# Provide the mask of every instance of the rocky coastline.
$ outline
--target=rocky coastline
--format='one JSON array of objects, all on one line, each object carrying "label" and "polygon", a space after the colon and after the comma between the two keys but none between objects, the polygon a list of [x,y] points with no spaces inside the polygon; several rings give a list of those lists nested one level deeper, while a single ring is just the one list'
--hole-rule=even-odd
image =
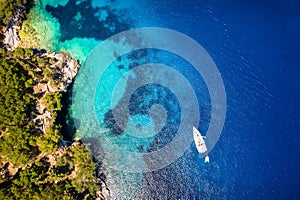
[{"label": "rocky coastline", "polygon": [[[43,94],[43,96],[54,93],[58,93],[67,92],[68,87],[73,81],[80,67],[79,63],[77,61],[62,53],[58,53],[52,52],[54,53],[37,53],[41,57],[47,57],[55,61],[50,66],[51,70],[55,71],[59,75],[55,77],[56,85],[48,81],[46,82],[34,80],[38,82],[33,88],[35,94]],[[36,110],[40,113],[35,117],[34,122],[41,127],[44,133],[46,133],[46,130],[52,118],[54,117],[50,110],[47,109],[47,105],[41,100],[37,102],[36,106]]]},{"label": "rocky coastline", "polygon": [[[80,65],[78,61],[74,59],[63,53],[49,52],[34,49],[35,55],[42,58],[46,57],[53,61],[50,65],[51,70],[55,71],[58,74],[52,82],[41,80],[36,79],[37,84],[33,86],[34,94],[42,94],[42,96],[55,93],[63,93],[67,92],[69,86],[74,80],[78,72]],[[26,6],[17,7],[15,12],[10,19],[8,24],[6,28],[2,32],[4,38],[1,47],[13,52],[18,46],[19,48],[20,40],[18,32],[21,28],[22,22],[25,18],[26,12]],[[53,117],[55,120],[55,113],[48,109],[48,105],[43,102],[42,98],[36,102],[36,114],[33,119],[34,123],[40,128],[36,131],[40,134],[45,134],[50,126],[53,125]],[[68,146],[75,146],[82,142],[78,141],[70,142],[60,139],[59,144],[60,149],[54,154],[48,156],[48,159],[53,162],[55,162],[55,158],[64,155]],[[108,188],[104,180],[99,177],[96,178],[99,180],[99,191],[96,192],[95,200],[110,200],[110,193]],[[14,168],[10,165],[10,173],[16,174],[18,170]]]}]

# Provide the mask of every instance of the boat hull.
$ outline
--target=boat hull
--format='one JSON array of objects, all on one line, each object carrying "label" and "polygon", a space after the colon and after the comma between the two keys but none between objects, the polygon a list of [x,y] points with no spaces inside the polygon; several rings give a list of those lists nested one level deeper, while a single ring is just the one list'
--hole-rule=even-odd
[{"label": "boat hull", "polygon": [[203,154],[203,153],[207,152],[207,147],[204,140],[202,135],[201,134],[197,129],[198,128],[193,127],[193,136],[196,147],[199,153]]}]

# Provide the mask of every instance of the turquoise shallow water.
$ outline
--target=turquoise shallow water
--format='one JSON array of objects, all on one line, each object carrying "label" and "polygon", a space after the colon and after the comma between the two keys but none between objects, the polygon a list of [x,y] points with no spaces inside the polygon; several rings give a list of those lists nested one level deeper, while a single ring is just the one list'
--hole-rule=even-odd
[{"label": "turquoise shallow water", "polygon": [[[124,55],[111,64],[100,80],[95,79],[96,74],[83,66],[75,82],[73,93],[81,101],[92,102],[91,116],[86,114],[86,119],[77,122],[78,130],[77,135],[83,138],[97,158],[103,160],[102,165],[113,199],[271,199],[297,199],[299,192],[299,161],[295,158],[299,157],[299,99],[299,34],[299,2],[295,1],[258,1],[184,1],[61,1],[41,1],[40,14],[46,12],[56,18],[46,18],[49,23],[49,38],[54,40],[52,49],[59,51],[64,49],[83,63],[92,49],[109,37],[121,31],[137,27],[154,26],[170,28],[187,34],[204,46],[216,63],[224,81],[227,97],[227,113],[225,126],[220,139],[210,154],[211,163],[207,166],[199,156],[194,145],[190,145],[179,159],[163,169],[154,172],[142,173],[126,173],[117,169],[121,166],[143,168],[148,166],[144,155],[146,151],[151,152],[163,147],[174,139],[180,113],[173,94],[159,86],[148,86],[136,91],[132,97],[130,114],[119,131],[109,112],[119,105],[130,85],[128,80],[134,80],[134,76],[124,80],[125,84],[119,84],[118,90],[113,93],[113,88],[120,78],[137,65],[151,62],[164,64],[170,66],[185,77],[191,85],[199,101],[200,115],[199,129],[205,134],[208,129],[208,125],[211,119],[211,102],[209,93],[203,80],[191,66],[181,58],[171,53],[151,50]],[[153,120],[149,105],[158,105],[165,107],[161,125]],[[80,113],[86,106],[73,102],[72,111]],[[167,124],[169,128],[154,136],[149,132]],[[123,157],[122,152],[136,153],[138,158]],[[99,53],[98,65],[104,62],[108,55]],[[145,131],[146,139],[139,135],[143,127],[149,127]],[[136,166],[129,166],[124,163],[126,159],[131,161]],[[155,107],[154,113],[162,111],[160,107]],[[165,77],[162,71],[158,71],[161,77]],[[168,99],[165,103],[156,99]],[[88,79],[92,86],[85,83]],[[114,59],[120,55],[111,55]],[[92,61],[88,66],[95,66]],[[186,94],[182,89],[179,94]],[[172,107],[166,102],[173,102]],[[150,75],[145,71],[142,75]]]},{"label": "turquoise shallow water", "polygon": [[[112,195],[116,198],[137,198],[144,181],[144,175],[153,164],[153,159],[147,155],[167,146],[172,140],[176,141],[176,133],[182,120],[185,127],[191,128],[183,136],[184,140],[179,140],[175,148],[163,153],[159,156],[166,154],[170,160],[179,153],[183,153],[190,148],[193,125],[198,126],[197,119],[199,115],[196,111],[198,106],[193,105],[192,97],[186,83],[178,76],[167,77],[171,73],[164,67],[154,68],[144,68],[147,70],[137,71],[147,63],[164,63],[169,64],[178,56],[162,51],[148,49],[125,54],[118,58],[117,49],[131,44],[122,38],[116,42],[112,39],[111,46],[107,45],[98,50],[94,50],[83,66],[77,78],[73,88],[74,94],[73,115],[76,119],[80,119],[77,135],[81,136],[86,143],[91,143],[93,153],[99,160],[103,160],[102,166],[107,175],[107,182],[111,189]],[[134,83],[151,78],[154,83],[159,82],[163,85],[153,84],[141,84],[135,89]],[[179,69],[188,67],[188,63],[180,60],[172,65]],[[201,78],[194,84],[204,95],[206,87],[201,87]],[[112,46],[115,50],[105,54],[105,59],[101,55],[102,49],[111,49]],[[195,108],[194,113],[183,114],[189,106]],[[123,109],[128,109],[128,115],[121,115]],[[131,94],[127,103],[125,92]],[[187,146],[183,145],[185,139],[189,139]],[[187,100],[180,99],[180,105],[177,97],[183,97]],[[116,124],[119,115],[121,124]],[[129,107],[122,107],[122,101]],[[104,71],[106,63],[110,65]],[[172,73],[178,73],[174,67]],[[176,161],[175,159],[170,161],[168,165]],[[201,103],[205,102],[203,94]],[[100,147],[94,148],[95,143]],[[118,42],[123,45],[117,47]],[[182,74],[189,72],[182,70]],[[98,73],[103,74],[98,78]],[[109,60],[115,60],[111,64]],[[136,58],[144,57],[140,60]]]},{"label": "turquoise shallow water", "polygon": [[[40,48],[43,48],[51,51],[64,52],[70,54],[73,58],[77,59],[82,63],[89,54],[91,50],[95,48],[102,40],[98,38],[90,35],[76,35],[74,30],[70,29],[63,29],[66,25],[62,23],[56,16],[52,14],[47,11],[47,7],[57,8],[57,7],[69,5],[71,1],[66,0],[62,1],[46,0],[36,0],[37,4],[30,12],[28,17],[31,25],[37,34],[36,37],[40,44]],[[77,27],[76,22],[80,23],[83,19],[79,11],[75,11],[73,16],[73,13],[64,13],[64,15],[69,17],[66,17],[67,23],[72,25],[77,28],[83,30],[82,27]],[[64,39],[67,32],[74,33],[70,38]],[[73,22],[69,20],[72,18]],[[101,20],[100,16],[98,20]],[[94,18],[98,19],[98,17]]]},{"label": "turquoise shallow water", "polygon": [[32,26],[35,30],[37,34],[36,36],[40,43],[40,47],[53,51],[62,51],[67,53],[78,60],[83,64],[90,51],[100,44],[101,41],[118,32],[129,29],[134,22],[125,10],[131,9],[132,12],[137,9],[139,4],[142,8],[143,3],[132,2],[112,1],[103,0],[95,1],[77,1],[73,0],[71,1],[65,0],[61,1],[51,0],[36,0],[37,4],[32,10],[29,18]]},{"label": "turquoise shallow water", "polygon": [[[119,199],[162,198],[174,198],[191,199],[221,197],[225,195],[226,190],[222,180],[218,180],[219,186],[209,183],[221,175],[220,163],[211,163],[210,168],[213,172],[205,171],[208,166],[203,164],[203,160],[199,158],[194,146],[191,146],[191,130],[185,134],[184,140],[189,139],[188,146],[181,146],[185,142],[180,140],[176,148],[169,152],[169,157],[172,158],[179,151],[185,154],[178,156],[166,167],[157,171],[146,173],[142,171],[138,173],[125,172],[129,169],[145,169],[153,165],[151,158],[144,157],[145,153],[154,152],[170,143],[176,136],[181,116],[180,107],[176,95],[189,98],[189,94],[177,78],[165,77],[166,73],[162,69],[155,73],[164,80],[173,80],[166,84],[168,88],[179,88],[175,94],[158,85],[143,87],[133,93],[131,104],[130,115],[127,119],[125,127],[120,131],[113,122],[114,118],[108,114],[118,105],[124,94],[130,87],[126,79],[118,85],[120,79],[130,70],[141,64],[154,63],[160,63],[171,67],[187,79],[197,96],[201,114],[201,124],[186,123],[190,128],[194,125],[199,126],[201,131],[206,132],[210,118],[210,99],[207,88],[201,77],[189,63],[179,56],[168,52],[148,49],[148,50],[132,52],[121,56],[113,54],[114,60],[98,81],[97,72],[108,56],[102,51],[93,59],[83,65],[73,87],[73,99],[72,112],[77,122],[77,129],[76,136],[81,138],[85,143],[90,145],[91,151],[96,158],[102,161],[102,168],[113,199]],[[47,11],[58,19],[60,26],[53,27],[60,36],[54,40],[57,40],[54,50],[65,50],[74,57],[80,59],[82,63],[95,45],[110,36],[129,28],[126,24],[129,20],[131,28],[157,24],[159,19],[151,18],[147,19],[141,13],[141,9],[151,16],[154,12],[146,8],[146,2],[139,4],[129,1],[125,3],[120,1],[100,3],[100,7],[109,3],[109,7],[103,7],[99,11],[87,12],[96,7],[94,3],[87,7],[89,1],[82,1],[87,4],[69,1],[68,3],[58,4],[42,2],[43,12]],[[165,115],[160,120],[160,125],[151,118],[151,108],[156,114],[158,110],[152,109],[154,105],[161,105]],[[192,122],[200,116],[195,116],[191,113],[188,121]],[[144,71],[140,76],[146,77],[151,76],[151,72]],[[115,41],[115,45],[127,46],[121,41]],[[133,73],[129,78],[133,81],[142,77],[135,77]],[[118,24],[121,29],[115,31],[114,23]],[[162,131],[158,132],[156,127],[160,127]],[[82,113],[87,113],[83,116],[76,117]],[[99,21],[95,21],[95,16],[99,17]],[[116,46],[110,50],[115,51]],[[116,84],[120,87],[115,89]],[[110,13],[110,18],[106,15]],[[124,27],[119,24],[124,23]],[[110,51],[109,47],[105,51]]]}]

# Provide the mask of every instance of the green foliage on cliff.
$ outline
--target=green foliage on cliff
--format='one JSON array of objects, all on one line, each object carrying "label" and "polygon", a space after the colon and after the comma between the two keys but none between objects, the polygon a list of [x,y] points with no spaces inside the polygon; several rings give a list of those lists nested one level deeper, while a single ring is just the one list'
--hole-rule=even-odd
[{"label": "green foliage on cliff", "polygon": [[48,200],[57,199],[76,199],[91,198],[97,189],[97,180],[93,178],[93,174],[95,167],[95,163],[91,162],[89,154],[85,147],[77,143],[69,148],[64,156],[58,157],[56,159],[56,165],[51,165],[49,160],[43,159],[35,162],[32,166],[21,171],[16,179],[12,180],[11,184],[3,190],[0,190],[0,197],[7,199],[50,199]]},{"label": "green foliage on cliff", "polygon": [[[54,85],[56,84],[53,79],[58,75],[55,69],[50,67],[51,58],[36,56],[31,49],[22,49],[18,48],[13,52],[0,49],[0,162],[0,199],[75,199],[92,198],[95,194],[98,188],[99,182],[95,176],[96,165],[91,159],[90,154],[84,145],[76,143],[70,147],[60,148],[59,144],[61,136],[60,131],[60,126],[56,119],[57,112],[62,108],[61,101],[61,93],[57,92],[40,92],[35,89],[41,83],[45,85],[52,80]],[[46,106],[46,110],[50,113],[50,117],[42,115],[38,112],[37,107],[38,102]],[[36,118],[38,115],[47,118]],[[48,121],[41,126],[45,119]]]},{"label": "green foliage on cliff", "polygon": [[13,164],[22,166],[26,164],[32,155],[31,151],[34,147],[35,143],[34,137],[31,133],[31,128],[29,122],[30,115],[32,114],[34,107],[34,99],[32,95],[32,89],[29,85],[29,83],[32,79],[16,59],[11,58],[7,59],[4,57],[10,56],[3,53],[0,56],[0,111],[1,109],[0,118],[0,130],[2,130],[0,140],[1,145],[0,148],[0,153],[10,160]]},{"label": "green foliage on cliff", "polygon": [[7,0],[3,1],[0,1],[0,27],[3,26],[7,26],[11,17],[14,12],[16,12],[16,8],[20,8],[24,6],[28,8],[32,5],[33,0]]},{"label": "green foliage on cliff", "polygon": [[62,95],[59,93],[56,93],[52,94],[48,94],[44,95],[44,98],[43,96],[42,101],[43,103],[49,105],[47,106],[48,110],[53,111],[57,111],[61,110],[62,107],[61,102],[60,100]]},{"label": "green foliage on cliff", "polygon": [[29,82],[32,82],[32,80],[27,73],[20,64],[15,60],[7,60],[3,58],[0,58],[0,109],[6,112],[0,114],[0,123],[1,121],[0,127],[1,129],[4,125],[9,126],[22,125],[29,116],[28,115],[32,109],[33,105],[32,99],[29,93],[32,93],[32,89],[29,86]]},{"label": "green foliage on cliff", "polygon": [[57,149],[57,145],[59,141],[60,137],[59,130],[57,127],[49,127],[45,133],[39,137],[36,138],[36,144],[39,149],[41,153],[46,155],[51,154],[51,153],[56,151]]},{"label": "green foliage on cliff", "polygon": [[[59,70],[49,67],[57,61],[53,58],[49,58],[35,54],[33,49],[28,49],[18,48],[13,51],[8,51],[4,48],[0,48],[0,199],[52,199],[90,199],[94,198],[97,190],[99,190],[99,181],[95,176],[96,165],[92,160],[86,147],[78,142],[69,147],[63,147],[58,145],[62,142],[61,127],[56,119],[57,113],[62,107],[61,100],[62,93],[58,92],[54,92],[58,87]],[[33,0],[0,0],[0,28],[1,32],[5,29],[3,28],[11,25],[10,21],[13,15],[19,14],[22,19],[32,5]],[[4,36],[0,34],[0,41]],[[51,87],[51,93],[48,87]]]}]

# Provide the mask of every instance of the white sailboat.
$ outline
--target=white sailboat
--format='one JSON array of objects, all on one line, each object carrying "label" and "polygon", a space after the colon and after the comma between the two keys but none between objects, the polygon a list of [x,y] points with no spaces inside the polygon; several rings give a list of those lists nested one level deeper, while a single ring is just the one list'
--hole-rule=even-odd
[{"label": "white sailboat", "polygon": [[[207,147],[204,140],[205,137],[201,135],[201,134],[198,130],[198,129],[193,126],[193,136],[196,147],[199,153],[203,154],[203,153],[207,152]],[[207,156],[209,155],[205,156],[205,162],[209,162],[209,157]]]}]

